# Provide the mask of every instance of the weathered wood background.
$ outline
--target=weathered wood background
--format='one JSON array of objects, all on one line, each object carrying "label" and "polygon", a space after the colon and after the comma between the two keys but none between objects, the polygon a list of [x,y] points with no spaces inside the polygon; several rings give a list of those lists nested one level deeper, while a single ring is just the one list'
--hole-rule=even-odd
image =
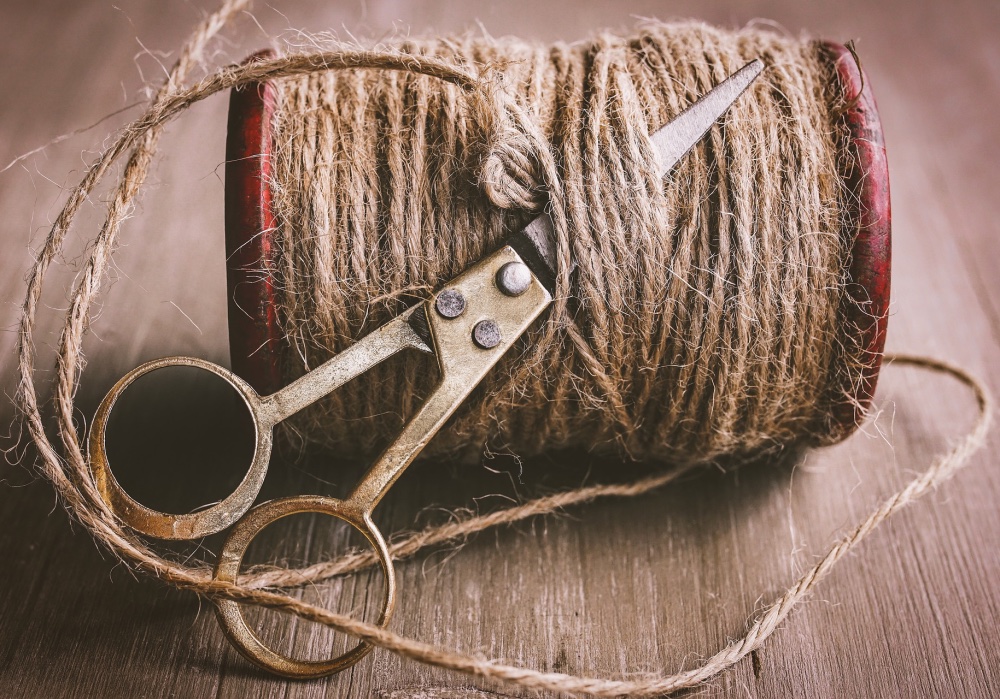
[{"label": "weathered wood background", "polygon": [[[889,367],[882,375],[877,419],[844,445],[806,455],[785,465],[761,464],[730,473],[707,472],[637,501],[608,501],[477,537],[462,548],[400,563],[401,607],[393,628],[426,640],[534,667],[593,675],[669,671],[691,667],[742,630],[751,613],[779,593],[830,541],[948,445],[973,417],[968,395],[948,382]],[[1000,224],[996,215],[1000,100],[1000,4],[990,0],[801,3],[791,0],[582,3],[383,1],[259,3],[253,21],[244,17],[222,50],[231,61],[267,44],[267,35],[295,28],[367,35],[472,29],[552,40],[581,38],[601,26],[631,26],[637,17],[699,17],[725,26],[772,19],[787,30],[839,40],[856,39],[883,115],[892,172],[895,235],[894,302],[888,348],[929,353],[962,362],[1000,389]],[[348,673],[317,682],[287,684],[244,663],[222,638],[210,611],[192,597],[131,576],[71,525],[47,486],[21,465],[4,465],[0,495],[0,695],[7,697],[314,696],[445,697],[526,695],[514,689],[416,665],[378,651]],[[709,684],[707,694],[730,696],[995,696],[1000,690],[1000,488],[995,432],[988,449],[952,482],[884,527],[842,565],[760,652]],[[173,50],[208,6],[202,2],[7,0],[0,9],[0,164],[124,108],[125,112],[52,145],[0,172],[0,307],[2,386],[9,396],[14,383],[13,330],[31,251],[106,133],[134,113],[144,80],[158,82]],[[195,108],[170,130],[146,195],[125,233],[115,282],[91,337],[81,404],[89,411],[114,378],[144,359],[180,352],[227,361],[221,179],[227,99],[221,96]],[[442,517],[427,506],[491,508],[512,496],[624,475],[620,465],[565,459],[463,468],[427,464],[411,469],[380,510],[379,522],[390,532]],[[316,461],[275,465],[268,492],[340,492],[354,474]],[[343,537],[326,535],[325,522],[302,519],[279,531],[285,546],[268,552],[312,562]],[[304,624],[291,627],[267,614],[268,633],[314,655],[330,649],[329,634]],[[366,577],[307,590],[307,596],[344,610],[365,606]],[[49,290],[41,340],[53,345],[65,292],[55,284]],[[189,482],[165,471],[151,489],[182,496]],[[58,280],[70,280],[82,237],[77,235]],[[102,208],[95,201],[78,230],[90,234]],[[183,386],[174,385],[166,399],[184,406]],[[14,414],[5,400],[0,415],[7,426]]]}]

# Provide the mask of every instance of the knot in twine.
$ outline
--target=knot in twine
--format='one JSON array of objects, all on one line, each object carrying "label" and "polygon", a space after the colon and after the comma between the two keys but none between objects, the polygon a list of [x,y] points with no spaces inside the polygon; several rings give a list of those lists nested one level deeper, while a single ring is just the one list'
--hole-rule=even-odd
[{"label": "knot in twine", "polygon": [[485,135],[484,152],[478,170],[477,184],[493,205],[501,209],[539,210],[548,199],[543,173],[547,166],[550,171],[556,170],[549,143],[529,115],[515,103],[503,85],[503,74],[494,66],[486,75],[496,75],[497,86],[470,95],[470,104]]},{"label": "knot in twine", "polygon": [[[162,555],[119,521],[99,496],[80,438],[74,402],[83,359],[81,345],[90,321],[89,307],[97,298],[123,221],[148,173],[163,126],[189,106],[213,94],[236,86],[330,70],[378,69],[421,73],[475,92],[476,78],[453,64],[431,58],[349,48],[289,56],[248,65],[225,67],[184,88],[189,72],[201,61],[206,46],[227,22],[243,10],[246,2],[227,1],[195,30],[147,112],[121,132],[91,166],[78,186],[72,190],[43,244],[28,278],[18,344],[20,373],[18,401],[38,453],[41,472],[52,483],[66,509],[104,547],[138,571],[210,599],[226,599],[280,610],[323,624],[420,662],[534,689],[600,696],[655,696],[702,683],[758,649],[797,604],[882,521],[951,477],[982,444],[992,420],[992,400],[982,383],[957,366],[926,358],[899,356],[894,361],[949,375],[973,391],[980,415],[970,433],[839,540],[812,567],[747,625],[747,632],[689,670],[670,675],[647,674],[634,679],[584,677],[527,669],[432,645],[304,603],[288,594],[263,587],[309,584],[372,566],[372,556],[356,554],[298,571],[248,572],[237,585],[214,580],[210,567],[202,561],[176,561]],[[59,357],[53,381],[55,433],[50,437],[34,383],[35,363],[34,327],[43,284],[51,263],[57,258],[76,213],[119,158],[128,155],[108,206],[108,217],[94,239],[74,287],[58,349]],[[480,177],[485,192],[497,205],[534,203],[532,181],[546,186],[557,225],[561,225],[561,184],[537,132],[518,114],[515,100],[508,124],[487,125]],[[546,496],[511,508],[396,537],[389,551],[394,558],[409,556],[426,547],[461,539],[488,527],[515,522],[607,496],[635,497],[671,482],[677,470],[621,484],[592,486]],[[492,107],[482,116],[505,114]],[[561,246],[567,243],[565,226],[560,233]]]}]

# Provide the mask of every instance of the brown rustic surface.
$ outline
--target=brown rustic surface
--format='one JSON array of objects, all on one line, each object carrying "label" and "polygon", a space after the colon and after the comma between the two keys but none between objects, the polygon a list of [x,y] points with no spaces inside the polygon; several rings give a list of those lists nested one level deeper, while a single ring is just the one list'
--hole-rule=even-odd
[{"label": "brown rustic surface", "polygon": [[[637,502],[601,502],[566,514],[478,536],[459,552],[443,551],[400,565],[401,609],[393,628],[423,639],[540,668],[591,674],[669,671],[690,666],[743,629],[746,618],[782,589],[835,536],[906,479],[970,422],[969,399],[946,382],[888,368],[879,383],[880,416],[846,444],[779,465],[753,465],[734,473],[706,472]],[[888,348],[931,353],[967,364],[1000,390],[993,371],[1000,363],[1000,225],[994,215],[1000,133],[1000,6],[994,2],[799,3],[788,0],[597,4],[369,2],[344,5],[297,2],[257,6],[256,17],[270,35],[291,27],[372,35],[475,29],[477,18],[490,33],[573,40],[603,26],[629,26],[636,17],[697,17],[728,26],[767,16],[789,30],[858,43],[879,100],[889,151],[894,201],[894,298]],[[297,684],[275,680],[246,665],[222,638],[210,611],[192,598],[132,577],[68,522],[47,487],[22,466],[3,465],[0,493],[0,696],[441,697],[526,695],[376,653],[352,671],[325,681]],[[992,696],[1000,692],[1000,478],[995,468],[996,432],[986,450],[950,484],[879,530],[757,654],[706,687],[707,694],[727,696]],[[226,99],[201,104],[171,129],[144,200],[127,226],[115,281],[89,344],[81,405],[88,414],[114,377],[147,358],[182,352],[227,361],[222,192]],[[42,0],[0,8],[0,168],[27,151],[138,101],[143,78],[155,81],[205,4]],[[54,145],[1,173],[0,384],[9,395],[13,382],[13,331],[30,251],[103,136],[135,109]],[[421,464],[407,473],[378,514],[387,532],[442,517],[428,506],[492,508],[507,496],[625,475],[623,466],[567,457],[551,461],[467,467]],[[268,492],[341,492],[356,472],[316,460],[275,464]],[[317,561],[332,541],[324,522],[301,519],[283,530],[281,556]],[[365,576],[305,593],[343,610],[365,606]],[[224,53],[234,60],[266,44],[266,35],[245,18]],[[302,625],[275,630],[306,653],[328,650],[328,634]],[[167,500],[192,482],[180,473],[136,484]],[[52,309],[63,307],[66,294],[54,283],[45,299]],[[79,234],[60,278],[69,280],[81,246]],[[47,312],[43,341],[54,344],[58,318]],[[181,407],[184,385],[173,384],[162,399]],[[78,230],[91,232],[101,208],[95,205]],[[13,418],[6,400],[0,407],[3,426]],[[164,473],[154,457],[144,468]],[[269,614],[260,624],[283,627]]]}]

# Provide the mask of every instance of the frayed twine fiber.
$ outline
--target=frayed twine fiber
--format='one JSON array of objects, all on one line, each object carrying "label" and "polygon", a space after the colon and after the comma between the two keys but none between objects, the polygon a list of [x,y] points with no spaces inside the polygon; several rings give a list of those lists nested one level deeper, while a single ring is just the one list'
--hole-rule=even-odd
[{"label": "frayed twine fiber", "polygon": [[[520,668],[431,645],[305,603],[261,586],[301,584],[360,569],[372,563],[361,555],[301,570],[241,576],[242,586],[213,581],[210,568],[198,563],[181,563],[162,557],[116,519],[97,494],[74,419],[74,396],[82,364],[81,343],[88,327],[90,305],[96,300],[123,219],[146,177],[163,125],[193,103],[230,87],[268,79],[336,69],[376,68],[421,73],[460,86],[473,105],[495,104],[495,94],[471,73],[434,58],[408,56],[396,51],[367,51],[350,48],[305,55],[292,55],[247,66],[224,68],[187,88],[183,86],[189,72],[201,59],[205,46],[245,2],[227,2],[197,28],[146,113],[119,134],[71,193],[47,237],[28,278],[19,338],[19,403],[39,454],[41,471],[50,480],[68,511],[104,546],[135,569],[211,599],[226,598],[294,613],[421,662],[532,688],[599,696],[658,695],[703,682],[757,649],[794,607],[846,553],[859,544],[880,522],[953,475],[983,443],[992,419],[992,401],[982,383],[960,368],[944,362],[918,357],[895,357],[894,361],[950,375],[974,391],[980,416],[969,434],[899,492],[888,498],[859,525],[832,546],[817,564],[751,622],[746,633],[691,670],[672,675],[654,675],[635,680],[589,678]],[[35,371],[34,324],[45,274],[60,251],[73,217],[118,158],[129,155],[108,207],[108,217],[88,251],[84,266],[76,282],[60,342],[53,401],[60,447],[48,437],[33,380]],[[663,485],[677,476],[675,471],[620,485],[602,485],[560,493],[497,512],[398,537],[392,548],[396,556],[412,555],[423,547],[461,538],[485,528],[551,512],[603,496],[636,496]],[[543,186],[560,202],[564,190],[554,159],[541,172]],[[563,254],[567,253],[566,216],[562,216]],[[564,273],[561,284],[565,291],[568,280]]]},{"label": "frayed twine fiber", "polygon": [[[363,70],[316,72],[276,83],[271,188],[281,253],[267,272],[284,297],[279,313],[290,347],[285,368],[289,380],[322,363],[483,257],[544,204],[551,213],[560,243],[560,264],[579,263],[575,277],[562,283],[554,309],[502,362],[422,455],[463,452],[475,459],[486,449],[526,456],[566,447],[614,451],[639,459],[683,463],[750,454],[796,442],[825,443],[843,435],[829,425],[833,401],[845,401],[868,358],[845,347],[845,273],[854,231],[845,215],[848,193],[838,172],[838,154],[846,149],[838,106],[846,99],[820,46],[758,30],[727,32],[696,23],[646,23],[633,35],[602,34],[587,42],[546,46],[509,38],[458,37],[402,42],[388,50],[442,61],[471,71],[479,65],[504,67],[485,74],[485,100],[418,72]],[[348,458],[373,458],[414,412],[436,377],[420,356],[375,369],[292,418],[283,426]],[[665,181],[659,176],[649,134],[756,56],[767,65],[763,75]]]}]

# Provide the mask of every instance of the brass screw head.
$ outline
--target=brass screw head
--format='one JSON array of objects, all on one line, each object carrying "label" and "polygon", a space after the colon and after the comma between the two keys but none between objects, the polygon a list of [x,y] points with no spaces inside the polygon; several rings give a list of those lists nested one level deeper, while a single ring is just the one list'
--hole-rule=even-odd
[{"label": "brass screw head", "polygon": [[501,343],[501,333],[498,324],[492,320],[488,319],[477,322],[473,329],[473,340],[476,345],[483,349],[492,349]]},{"label": "brass screw head", "polygon": [[505,264],[499,269],[496,275],[496,285],[503,293],[509,296],[516,297],[524,293],[530,286],[532,279],[532,275],[528,267],[524,263],[513,261]]},{"label": "brass screw head", "polygon": [[435,307],[437,311],[442,317],[450,319],[458,317],[465,311],[466,305],[466,301],[463,295],[458,291],[451,289],[445,289],[438,294],[435,303]]}]

